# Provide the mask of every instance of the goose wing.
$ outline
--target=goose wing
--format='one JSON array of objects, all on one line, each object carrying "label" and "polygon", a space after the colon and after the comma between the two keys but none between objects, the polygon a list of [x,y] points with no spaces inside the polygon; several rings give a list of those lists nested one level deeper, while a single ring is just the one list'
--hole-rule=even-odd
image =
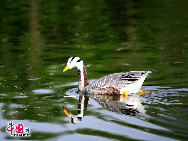
[{"label": "goose wing", "polygon": [[93,89],[102,88],[110,86],[112,86],[116,88],[124,88],[126,85],[131,84],[137,81],[143,77],[145,77],[149,75],[152,71],[129,71],[131,72],[119,73],[115,73],[101,78],[97,80],[89,85],[88,85],[87,89]]}]

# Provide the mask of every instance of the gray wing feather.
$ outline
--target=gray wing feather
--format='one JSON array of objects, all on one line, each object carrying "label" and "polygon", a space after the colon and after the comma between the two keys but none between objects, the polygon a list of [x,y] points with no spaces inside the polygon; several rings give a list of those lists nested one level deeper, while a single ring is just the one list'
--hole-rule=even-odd
[{"label": "gray wing feather", "polygon": [[103,77],[97,80],[86,87],[87,90],[92,89],[102,88],[106,87],[111,86],[118,88],[124,88],[127,84],[131,84],[137,81],[141,78],[147,75],[148,75],[153,71],[129,71],[131,72],[120,73],[116,73],[106,76]]}]

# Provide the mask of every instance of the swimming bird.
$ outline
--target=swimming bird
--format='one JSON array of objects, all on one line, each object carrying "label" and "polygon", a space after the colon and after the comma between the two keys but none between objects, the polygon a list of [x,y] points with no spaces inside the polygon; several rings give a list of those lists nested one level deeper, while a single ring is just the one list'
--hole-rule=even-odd
[{"label": "swimming bird", "polygon": [[134,71],[118,73],[111,74],[107,76],[105,76],[97,80],[92,83],[89,83],[89,80],[88,80],[86,67],[82,59],[78,57],[74,56],[69,58],[66,66],[63,70],[63,72],[64,72],[75,67],[77,67],[78,71],[79,82],[78,85],[78,90],[84,92],[92,94],[125,94],[138,93],[145,79],[152,71]]}]

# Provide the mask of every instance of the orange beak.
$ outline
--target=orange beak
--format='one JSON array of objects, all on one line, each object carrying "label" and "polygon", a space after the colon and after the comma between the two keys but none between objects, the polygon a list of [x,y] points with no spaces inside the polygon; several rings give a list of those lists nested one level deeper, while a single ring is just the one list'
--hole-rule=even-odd
[{"label": "orange beak", "polygon": [[66,108],[64,106],[63,108],[64,112],[68,117],[70,114]]},{"label": "orange beak", "polygon": [[70,69],[67,65],[66,66],[63,71],[64,72],[68,70],[69,69]]}]

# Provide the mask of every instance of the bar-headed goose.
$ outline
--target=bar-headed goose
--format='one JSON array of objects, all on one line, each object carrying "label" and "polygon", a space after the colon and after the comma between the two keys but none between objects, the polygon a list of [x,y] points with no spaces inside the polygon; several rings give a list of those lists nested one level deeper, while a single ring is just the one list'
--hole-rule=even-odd
[{"label": "bar-headed goose", "polygon": [[78,87],[79,91],[82,91],[87,93],[98,94],[121,94],[134,93],[138,93],[145,79],[152,71],[134,71],[118,73],[111,74],[107,76],[105,76],[97,80],[90,84],[88,80],[86,67],[82,59],[78,57],[74,56],[69,58],[67,64],[63,71],[64,72],[75,67],[77,67],[78,71],[79,81]]}]

